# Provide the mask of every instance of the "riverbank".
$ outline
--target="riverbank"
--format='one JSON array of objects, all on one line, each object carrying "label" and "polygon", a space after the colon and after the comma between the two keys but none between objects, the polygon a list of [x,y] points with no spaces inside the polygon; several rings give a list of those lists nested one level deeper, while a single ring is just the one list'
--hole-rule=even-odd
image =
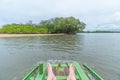
[{"label": "riverbank", "polygon": [[0,38],[5,37],[23,37],[36,36],[46,36],[59,35],[66,35],[64,34],[0,34]]}]

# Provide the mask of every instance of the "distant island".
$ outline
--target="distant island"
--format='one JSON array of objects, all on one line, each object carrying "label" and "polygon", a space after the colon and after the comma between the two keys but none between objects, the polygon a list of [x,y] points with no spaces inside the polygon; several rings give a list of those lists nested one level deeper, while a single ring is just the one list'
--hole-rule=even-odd
[{"label": "distant island", "polygon": [[83,31],[78,33],[120,33],[120,31],[111,31],[107,30],[109,31],[103,30],[98,30],[94,31]]},{"label": "distant island", "polygon": [[55,17],[57,18],[53,18],[48,20],[43,20],[38,24],[33,24],[32,21],[27,22],[29,23],[24,24],[20,23],[21,24],[15,24],[17,23],[3,25],[1,29],[0,27],[0,33],[3,34],[62,34],[60,33],[69,34],[75,34],[79,32],[82,32],[84,29],[86,25],[85,23],[80,21],[80,20],[73,17],[65,17],[67,18],[59,17]]}]

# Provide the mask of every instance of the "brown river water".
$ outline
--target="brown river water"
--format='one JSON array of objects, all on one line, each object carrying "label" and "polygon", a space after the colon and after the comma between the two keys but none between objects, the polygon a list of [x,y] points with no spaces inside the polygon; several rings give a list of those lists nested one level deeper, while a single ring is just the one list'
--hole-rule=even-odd
[{"label": "brown river water", "polygon": [[72,60],[77,61],[84,64],[84,63],[89,65],[92,68],[106,80],[120,80],[120,33],[80,33],[76,35],[56,35],[46,36],[26,37],[0,38],[0,80],[21,80],[28,71],[40,62],[42,61],[53,60]]}]

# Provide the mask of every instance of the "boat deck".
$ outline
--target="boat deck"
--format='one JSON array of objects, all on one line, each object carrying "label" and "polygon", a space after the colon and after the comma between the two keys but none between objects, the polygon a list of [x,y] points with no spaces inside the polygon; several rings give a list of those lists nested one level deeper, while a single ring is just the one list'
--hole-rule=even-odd
[{"label": "boat deck", "polygon": [[[86,65],[84,65],[77,63],[73,63],[75,68],[76,80],[103,80],[101,77],[90,68]],[[48,64],[40,64],[40,65],[34,68],[23,80],[47,80],[47,76],[48,78],[47,73],[46,65]],[[58,80],[66,80],[69,73],[69,69],[70,63],[65,63],[59,64],[61,63],[55,64],[52,63],[51,65],[53,70],[53,72],[55,75],[57,79]]]}]

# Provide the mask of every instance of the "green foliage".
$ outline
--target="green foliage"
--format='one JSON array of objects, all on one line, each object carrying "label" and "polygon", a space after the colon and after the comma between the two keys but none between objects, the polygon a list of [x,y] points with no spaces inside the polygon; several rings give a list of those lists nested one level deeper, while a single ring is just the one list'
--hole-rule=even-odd
[{"label": "green foliage", "polygon": [[36,34],[42,33],[40,34],[49,33],[61,33],[74,34],[78,32],[83,31],[83,30],[85,27],[85,23],[79,21],[79,19],[75,19],[74,17],[69,17],[65,18],[61,17],[58,18],[58,17],[54,18],[53,18],[49,20],[45,20],[40,22],[40,24],[36,25],[38,24],[32,24],[32,21],[27,22],[29,23],[23,24],[11,24],[5,25],[1,28],[0,29],[0,33],[6,33],[15,34],[13,33],[20,34],[31,34],[38,33]]},{"label": "green foliage", "polygon": [[13,24],[9,25],[4,25],[3,28],[0,29],[0,33],[5,33],[12,34],[16,33],[17,34],[31,34],[38,33],[36,34],[43,33],[47,33],[47,31],[48,33],[47,28],[39,27],[41,28],[35,27],[34,27],[31,25],[27,25],[21,24],[23,25],[19,24]]},{"label": "green foliage", "polygon": [[48,28],[49,33],[63,33],[72,34],[76,33],[80,31],[83,31],[84,27],[85,29],[86,24],[82,22],[79,21],[79,19],[75,19],[74,17],[69,17],[65,18],[61,17],[58,18],[58,17],[54,18],[53,18],[49,20],[42,21],[40,22],[40,26],[43,26]]}]

